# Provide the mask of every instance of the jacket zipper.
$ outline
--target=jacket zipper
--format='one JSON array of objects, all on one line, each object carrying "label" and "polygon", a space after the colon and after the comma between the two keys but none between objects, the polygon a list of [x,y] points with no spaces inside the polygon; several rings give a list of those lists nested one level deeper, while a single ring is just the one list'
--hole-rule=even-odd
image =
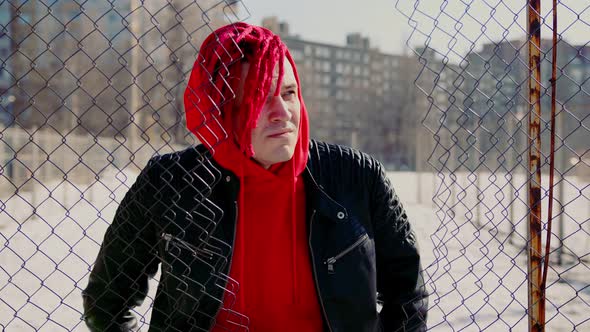
[{"label": "jacket zipper", "polygon": [[364,234],[351,245],[338,254],[334,256],[327,259],[327,260],[323,263],[327,265],[328,269],[328,273],[332,274],[336,273],[334,271],[334,264],[341,258],[357,247],[361,245],[362,243],[368,239],[368,234]]},{"label": "jacket zipper", "polygon": [[[219,313],[223,306],[223,299],[227,290],[227,285],[229,282],[229,276],[231,269],[231,265],[233,260],[234,254],[233,256],[235,245],[238,217],[238,205],[237,201],[234,201],[234,208],[235,212],[234,223],[234,227],[232,247],[230,251],[230,255],[228,263],[229,264],[228,268],[227,277],[228,279],[224,288],[224,293],[222,296],[221,302],[222,302],[217,309],[214,317],[216,318],[219,314]],[[213,327],[211,325],[210,329]],[[242,313],[237,313],[240,314]],[[239,287],[239,283],[238,286]],[[239,292],[239,288],[238,289]]]},{"label": "jacket zipper", "polygon": [[213,259],[214,253],[206,249],[200,248],[197,247],[168,233],[163,233],[161,237],[166,241],[165,247],[165,251],[168,251],[169,249],[170,242],[174,242],[185,249],[190,251],[194,257],[203,256],[211,261]]},{"label": "jacket zipper", "polygon": [[330,322],[327,315],[320,290],[316,270],[315,261],[313,253],[313,249],[311,243],[311,237],[312,233],[313,221],[315,216],[316,210],[313,210],[313,212],[310,219],[310,227],[309,246],[311,251],[310,255],[312,260],[312,266],[313,274],[315,282],[316,290],[318,294],[322,311],[328,327],[328,330],[331,332],[333,331],[330,325]]},{"label": "jacket zipper", "polygon": [[230,253],[230,258],[228,263],[229,265],[227,274],[228,278],[228,282],[229,280],[229,274],[231,269],[231,265],[233,260],[234,255],[233,255],[236,242],[237,225],[238,219],[238,205],[237,201],[234,201],[235,214],[234,221],[234,226],[232,247]]}]

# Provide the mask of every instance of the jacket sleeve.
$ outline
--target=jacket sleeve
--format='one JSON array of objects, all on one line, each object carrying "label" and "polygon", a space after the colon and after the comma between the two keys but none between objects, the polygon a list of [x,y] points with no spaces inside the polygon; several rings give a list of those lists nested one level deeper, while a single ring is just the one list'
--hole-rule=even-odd
[{"label": "jacket sleeve", "polygon": [[149,279],[154,276],[157,271],[159,262],[156,243],[157,239],[153,226],[146,215],[148,210],[152,206],[155,186],[151,175],[153,160],[150,160],[147,167],[141,172],[136,181],[125,195],[115,214],[114,220],[107,230],[97,258],[89,277],[88,285],[82,293],[84,312],[84,320],[91,331],[135,331],[139,329],[135,316],[130,310],[140,305],[147,295]]},{"label": "jacket sleeve", "polygon": [[382,306],[380,317],[384,331],[426,331],[426,316],[428,304],[426,291],[421,267],[420,258],[415,235],[410,226],[406,213],[387,176],[382,166],[377,163],[372,199],[371,199],[374,226],[377,267],[377,288]]}]

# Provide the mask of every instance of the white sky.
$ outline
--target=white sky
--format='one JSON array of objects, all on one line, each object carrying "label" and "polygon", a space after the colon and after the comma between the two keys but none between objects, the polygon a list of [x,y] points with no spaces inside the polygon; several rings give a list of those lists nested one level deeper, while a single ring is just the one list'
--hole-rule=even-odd
[{"label": "white sky", "polygon": [[[371,44],[388,53],[402,53],[407,39],[412,31],[406,18],[395,8],[397,0],[370,0],[366,1],[350,0],[242,0],[252,16],[245,21],[254,24],[260,24],[262,17],[274,15],[289,23],[291,32],[299,35],[304,39],[335,44],[344,44],[347,32],[359,32],[370,37]],[[431,33],[431,46],[444,53],[449,52],[449,44],[457,54],[465,54],[472,42],[479,46],[484,43],[501,39],[505,28],[517,21],[509,30],[508,39],[523,37],[525,33],[526,11],[525,0],[420,0],[418,8],[429,15],[434,16],[441,14],[441,5],[449,15],[439,15],[438,20],[440,28]],[[590,0],[559,0],[558,15],[559,31],[565,31],[563,36],[568,42],[578,45],[588,43],[590,39]],[[433,29],[433,19],[418,13],[414,17],[420,30],[428,32]],[[541,0],[542,14],[547,16],[546,25],[551,26],[551,0]],[[400,0],[398,5],[404,13],[410,14],[417,0]],[[410,42],[412,46],[421,46],[424,42],[424,37],[414,33]],[[542,38],[551,38],[551,31],[545,28],[542,32]],[[464,25],[455,27],[455,22],[451,17],[456,19],[464,15],[460,22]],[[467,16],[465,3],[471,3]],[[483,37],[481,29],[484,25],[487,30]],[[457,42],[453,42],[452,35],[456,35]],[[442,33],[440,27],[451,34]],[[578,21],[574,12],[581,16]]]}]

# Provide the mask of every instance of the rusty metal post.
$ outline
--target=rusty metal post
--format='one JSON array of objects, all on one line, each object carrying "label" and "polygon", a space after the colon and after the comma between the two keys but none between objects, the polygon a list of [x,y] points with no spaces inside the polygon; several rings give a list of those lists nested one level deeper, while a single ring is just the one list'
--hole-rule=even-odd
[{"label": "rusty metal post", "polygon": [[552,12],[553,18],[553,24],[552,28],[553,32],[552,43],[552,60],[551,89],[551,126],[550,149],[549,189],[548,217],[546,231],[545,254],[544,253],[543,271],[541,289],[541,318],[544,323],[545,319],[546,289],[550,255],[551,251],[551,244],[553,213],[554,187],[555,159],[556,114],[556,100],[557,88],[556,84],[557,74],[557,0],[553,0]]},{"label": "rusty metal post", "polygon": [[528,22],[527,30],[528,34],[529,82],[529,111],[528,115],[529,123],[529,147],[528,151],[529,163],[529,172],[528,183],[530,212],[528,217],[529,227],[529,237],[527,242],[528,250],[528,299],[529,331],[539,332],[544,331],[544,317],[541,288],[542,278],[542,249],[541,196],[541,139],[540,130],[541,108],[540,100],[541,60],[540,56],[541,14],[541,7],[540,0],[528,0],[527,8]]}]

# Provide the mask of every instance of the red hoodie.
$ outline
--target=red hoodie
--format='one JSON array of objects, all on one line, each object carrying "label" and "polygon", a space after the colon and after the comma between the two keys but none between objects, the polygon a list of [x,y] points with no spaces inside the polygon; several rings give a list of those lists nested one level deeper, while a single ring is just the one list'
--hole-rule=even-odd
[{"label": "red hoodie", "polygon": [[[294,155],[289,161],[273,165],[267,170],[252,160],[251,131],[255,126],[264,100],[269,92],[273,67],[284,57],[290,60],[299,86],[299,79],[290,54],[278,37],[268,30],[243,23],[238,23],[218,29],[206,39],[193,69],[185,95],[185,108],[188,128],[213,152],[213,157],[217,163],[236,174],[240,180],[237,228],[230,274],[231,281],[227,284],[222,308],[211,331],[310,331],[323,331],[322,316],[312,272],[306,225],[305,189],[302,175],[307,161],[309,144],[307,112],[299,89],[298,93],[301,105],[299,135]],[[233,95],[237,85],[229,78],[240,77],[241,63],[237,61],[245,48],[258,51],[258,57],[247,58],[251,68],[245,82],[244,99],[236,114],[231,114]],[[242,128],[233,128],[233,116],[239,117]],[[233,140],[234,136],[239,138],[237,143]],[[281,67],[279,81],[283,74]]]}]

